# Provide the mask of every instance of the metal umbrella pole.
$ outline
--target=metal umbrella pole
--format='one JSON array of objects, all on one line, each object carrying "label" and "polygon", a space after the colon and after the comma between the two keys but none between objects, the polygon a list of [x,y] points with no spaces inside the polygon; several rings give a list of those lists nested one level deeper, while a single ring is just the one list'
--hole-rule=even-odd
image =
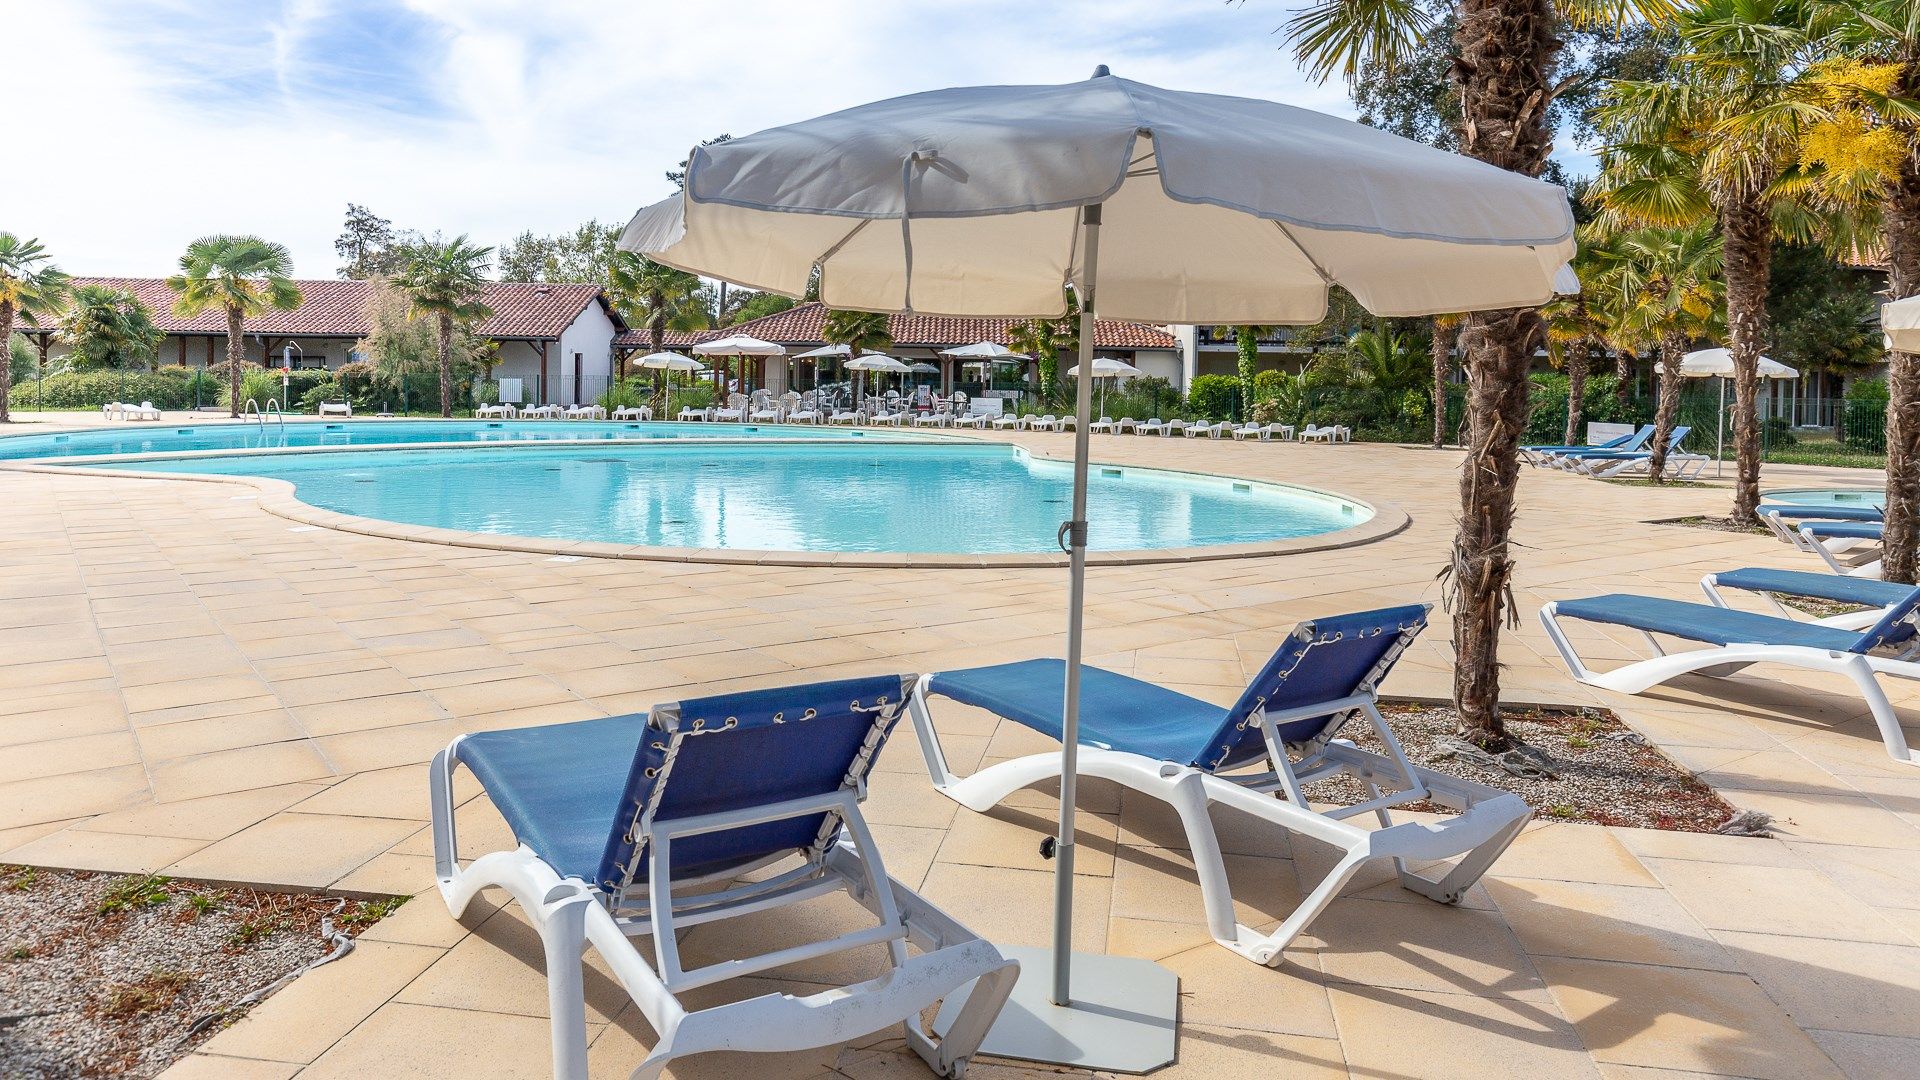
[{"label": "metal umbrella pole", "polygon": [[1725,399],[1726,381],[1724,376],[1716,378],[1719,385],[1719,407],[1717,411],[1716,470],[1716,478],[1721,478],[1724,465],[1724,433],[1726,413],[1726,403]]}]

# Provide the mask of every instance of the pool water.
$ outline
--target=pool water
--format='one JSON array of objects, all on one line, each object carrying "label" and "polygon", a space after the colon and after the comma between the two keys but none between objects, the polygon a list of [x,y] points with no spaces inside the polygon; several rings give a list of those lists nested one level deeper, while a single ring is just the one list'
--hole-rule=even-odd
[{"label": "pool water", "polygon": [[1884,489],[1797,489],[1792,490],[1769,491],[1763,494],[1762,502],[1777,505],[1818,506],[1851,506],[1884,508]]},{"label": "pool water", "polygon": [[457,443],[485,444],[590,440],[644,441],[674,439],[806,438],[896,440],[911,434],[793,425],[718,424],[655,422],[520,421],[499,422],[365,421],[275,423],[137,424],[71,433],[0,438],[0,460],[13,460],[223,450],[263,450],[353,446],[382,446]]},{"label": "pool water", "polygon": [[[1034,460],[1013,447],[998,444],[829,441],[816,443],[677,441],[642,436],[632,445],[376,451],[169,459],[124,466],[154,472],[274,477],[292,482],[301,501],[338,512],[402,523],[484,533],[655,546],[812,552],[1029,553],[1056,551],[1055,532],[1070,511],[1071,469],[1066,463]],[[1285,486],[1154,470],[1094,466],[1089,501],[1090,547],[1102,551],[1195,547],[1313,536],[1358,525],[1373,516],[1370,508],[1337,497]]]}]

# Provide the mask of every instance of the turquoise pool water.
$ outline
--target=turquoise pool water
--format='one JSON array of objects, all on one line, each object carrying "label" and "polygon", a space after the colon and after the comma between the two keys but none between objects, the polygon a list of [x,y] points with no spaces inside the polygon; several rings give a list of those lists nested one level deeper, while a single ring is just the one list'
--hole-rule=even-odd
[{"label": "turquoise pool water", "polygon": [[[630,445],[374,451],[171,459],[126,465],[143,471],[276,477],[294,483],[301,501],[338,512],[404,523],[497,534],[659,546],[784,551],[922,553],[1033,553],[1055,551],[1055,531],[1070,509],[1071,471],[1065,463],[1031,460],[1011,447],[997,444],[832,441],[762,444],[642,438]],[[1311,536],[1358,525],[1372,516],[1370,508],[1339,498],[1287,487],[1153,470],[1096,466],[1090,483],[1090,546],[1098,551],[1195,547]]]},{"label": "turquoise pool water", "polygon": [[1796,489],[1764,492],[1762,499],[1763,503],[1782,505],[1825,506],[1868,506],[1878,508],[1884,508],[1884,490],[1876,489]]},{"label": "turquoise pool water", "polygon": [[263,424],[216,422],[204,425],[130,423],[122,426],[71,433],[0,438],[0,460],[224,450],[290,449],[319,447],[416,445],[432,443],[464,443],[543,442],[563,440],[649,440],[777,437],[784,439],[823,438],[900,439],[911,434],[792,425],[761,425],[648,422],[517,421],[365,421],[273,423]]}]

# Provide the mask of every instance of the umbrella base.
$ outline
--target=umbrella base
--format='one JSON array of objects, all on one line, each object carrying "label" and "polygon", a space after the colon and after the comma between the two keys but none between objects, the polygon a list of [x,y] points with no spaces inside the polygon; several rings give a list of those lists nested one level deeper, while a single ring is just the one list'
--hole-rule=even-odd
[{"label": "umbrella base", "polygon": [[[1148,1072],[1174,1062],[1179,977],[1154,961],[1074,952],[1072,972],[1073,1002],[1058,1007],[1049,1000],[1053,953],[1047,949],[1001,946],[1002,954],[1021,963],[1021,974],[1006,1005],[980,1048],[980,1054],[1094,1070],[1135,1074]],[[954,1020],[964,995],[949,996],[934,1024],[935,1034],[944,1034]]]}]

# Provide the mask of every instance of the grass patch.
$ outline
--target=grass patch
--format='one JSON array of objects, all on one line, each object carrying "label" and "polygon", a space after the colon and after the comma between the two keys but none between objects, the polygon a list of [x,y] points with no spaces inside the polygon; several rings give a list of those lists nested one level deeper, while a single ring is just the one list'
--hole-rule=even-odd
[{"label": "grass patch", "polygon": [[172,897],[167,887],[171,879],[155,875],[124,877],[107,890],[97,906],[97,913],[104,916],[122,912],[129,912],[166,904]]},{"label": "grass patch", "polygon": [[392,914],[408,901],[408,897],[395,896],[378,900],[354,902],[340,915],[335,918],[336,924],[350,933],[371,925]]},{"label": "grass patch", "polygon": [[1676,480],[1670,479],[1658,484],[1646,477],[1602,477],[1603,482],[1621,486],[1666,489],[1701,489],[1714,487],[1715,485],[1692,480]]},{"label": "grass patch", "polygon": [[184,973],[171,970],[156,970],[134,982],[121,984],[111,988],[101,1009],[102,1015],[116,1019],[127,1019],[168,1008],[191,984],[192,980]]}]

